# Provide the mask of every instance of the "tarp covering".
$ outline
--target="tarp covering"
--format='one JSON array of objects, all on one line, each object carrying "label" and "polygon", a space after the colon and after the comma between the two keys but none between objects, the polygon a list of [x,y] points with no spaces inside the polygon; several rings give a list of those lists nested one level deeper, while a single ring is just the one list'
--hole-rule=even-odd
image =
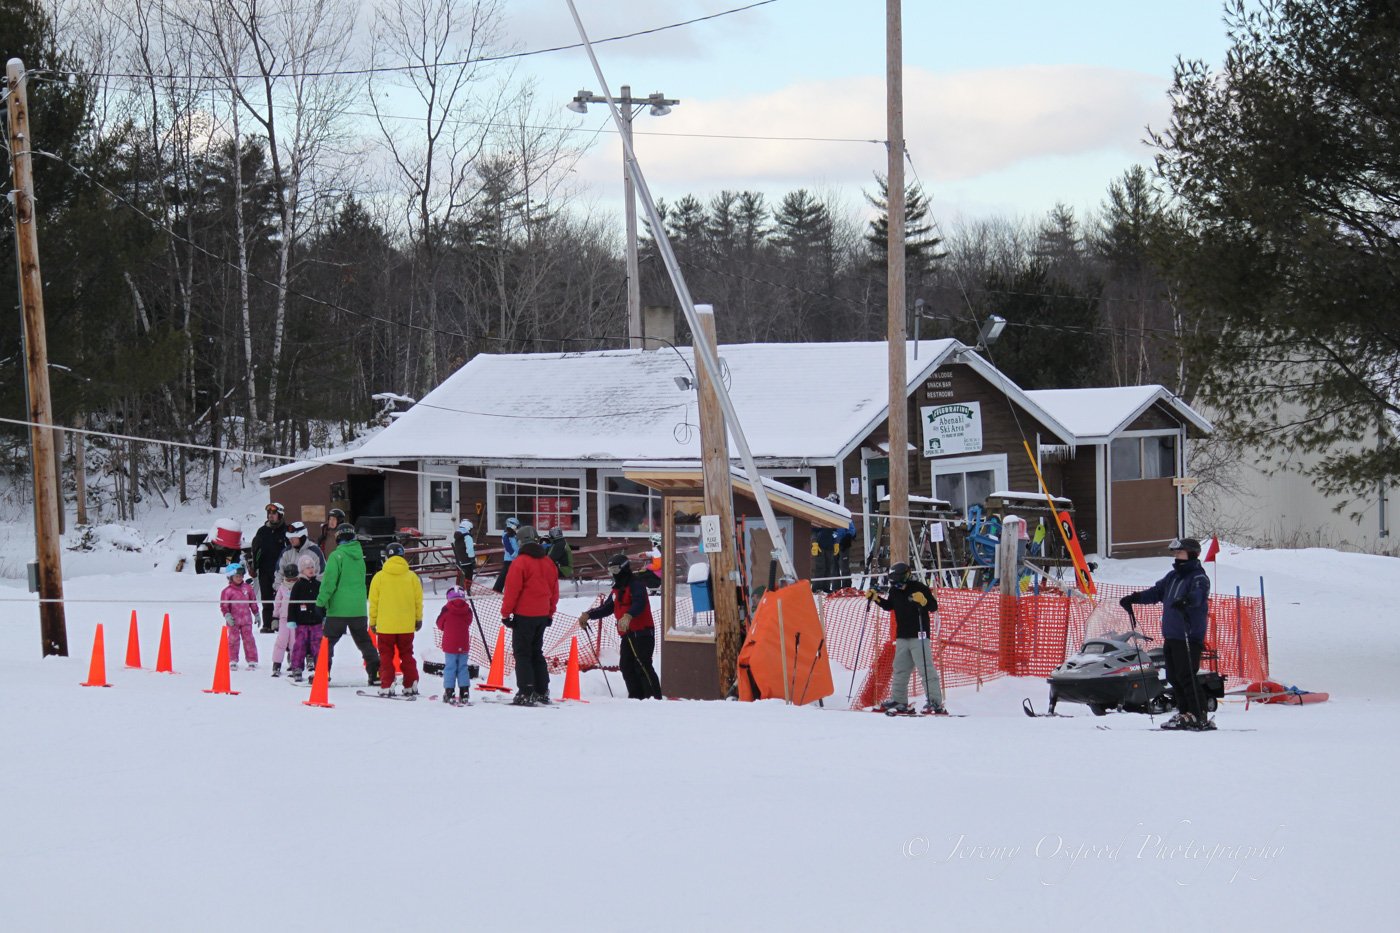
[{"label": "tarp covering", "polygon": [[831,695],[834,690],[824,632],[810,583],[801,581],[782,589],[764,593],[738,657],[738,697],[745,701],[789,697],[794,704],[803,705]]}]

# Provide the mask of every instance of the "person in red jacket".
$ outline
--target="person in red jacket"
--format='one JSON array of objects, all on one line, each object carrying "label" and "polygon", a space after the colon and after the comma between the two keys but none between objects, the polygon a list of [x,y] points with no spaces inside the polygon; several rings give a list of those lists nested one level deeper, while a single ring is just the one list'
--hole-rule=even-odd
[{"label": "person in red jacket", "polygon": [[534,526],[524,525],[516,531],[521,550],[507,571],[501,612],[503,624],[512,630],[512,644],[516,663],[517,695],[513,701],[515,705],[548,705],[549,674],[543,648],[545,630],[551,622],[558,603],[559,595],[557,567],[539,542]]},{"label": "person in red jacket", "polygon": [[[471,637],[472,611],[463,591],[454,586],[446,593],[446,602],[436,621],[436,626],[442,633],[442,648],[444,655],[444,680],[443,701],[455,705],[469,705],[469,657]],[[454,699],[454,683],[457,693]]]},{"label": "person in red jacket", "polygon": [[609,560],[608,565],[613,581],[612,591],[603,603],[579,617],[579,624],[586,629],[588,620],[599,620],[613,613],[621,641],[619,665],[630,699],[662,698],[658,677],[652,662],[655,644],[655,630],[646,587],[632,572],[626,555],[618,554]]}]

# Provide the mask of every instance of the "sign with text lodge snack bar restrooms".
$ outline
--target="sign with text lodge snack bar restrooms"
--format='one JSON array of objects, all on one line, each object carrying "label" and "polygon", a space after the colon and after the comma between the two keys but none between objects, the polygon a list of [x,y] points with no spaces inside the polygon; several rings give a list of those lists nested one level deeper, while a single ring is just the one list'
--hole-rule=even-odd
[{"label": "sign with text lodge snack bar restrooms", "polygon": [[979,452],[982,448],[982,422],[979,402],[967,402],[920,408],[923,430],[923,454],[929,457]]}]

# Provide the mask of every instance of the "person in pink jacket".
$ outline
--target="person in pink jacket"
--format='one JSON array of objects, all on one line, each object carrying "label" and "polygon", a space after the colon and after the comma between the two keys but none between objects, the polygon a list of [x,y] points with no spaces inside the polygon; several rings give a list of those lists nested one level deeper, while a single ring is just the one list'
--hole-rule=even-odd
[{"label": "person in pink jacket", "polygon": [[238,669],[239,648],[240,640],[244,647],[248,669],[256,669],[258,654],[253,632],[255,623],[259,615],[259,600],[257,592],[251,583],[246,582],[243,567],[238,563],[232,563],[223,571],[230,581],[220,595],[220,609],[227,631],[230,669]]},{"label": "person in pink jacket", "polygon": [[282,578],[278,584],[274,601],[274,620],[277,631],[277,637],[275,642],[272,669],[272,677],[281,677],[282,662],[291,650],[295,629],[294,623],[289,622],[289,602],[291,589],[298,577],[298,567],[294,564],[288,564],[280,567]]}]

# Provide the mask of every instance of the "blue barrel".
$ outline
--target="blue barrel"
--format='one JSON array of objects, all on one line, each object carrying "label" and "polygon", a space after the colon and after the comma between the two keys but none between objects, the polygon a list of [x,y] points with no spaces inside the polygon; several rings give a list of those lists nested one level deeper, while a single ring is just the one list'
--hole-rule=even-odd
[{"label": "blue barrel", "polygon": [[709,579],[689,584],[690,588],[693,610],[696,613],[713,611],[713,604]]}]

